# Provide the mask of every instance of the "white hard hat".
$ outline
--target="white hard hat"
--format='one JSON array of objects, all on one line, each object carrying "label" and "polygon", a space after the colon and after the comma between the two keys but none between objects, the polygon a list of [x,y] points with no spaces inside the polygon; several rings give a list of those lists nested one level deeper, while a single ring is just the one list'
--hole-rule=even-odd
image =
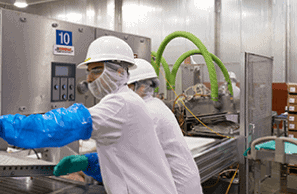
[{"label": "white hard hat", "polygon": [[135,63],[137,67],[136,69],[129,71],[130,74],[129,81],[126,83],[129,84],[133,83],[137,81],[144,80],[152,78],[156,78],[158,77],[155,71],[155,70],[151,64],[145,60],[143,59],[137,58],[133,60],[135,60]]},{"label": "white hard hat", "polygon": [[81,63],[76,67],[82,69],[87,69],[87,64],[94,62],[114,61],[115,62],[124,62],[128,63],[129,69],[131,69],[136,68],[134,60],[134,55],[132,50],[130,46],[123,40],[119,38],[112,36],[104,36],[95,40],[90,44],[85,61]]},{"label": "white hard hat", "polygon": [[234,79],[237,80],[236,76],[234,72],[227,72],[229,73],[229,77],[230,79]]}]

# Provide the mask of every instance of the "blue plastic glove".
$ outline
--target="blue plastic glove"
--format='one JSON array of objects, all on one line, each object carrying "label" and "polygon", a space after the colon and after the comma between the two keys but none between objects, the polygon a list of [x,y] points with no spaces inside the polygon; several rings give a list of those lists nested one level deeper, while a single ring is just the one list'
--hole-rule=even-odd
[{"label": "blue plastic glove", "polygon": [[87,108],[86,108],[81,104],[75,104],[66,109],[64,108],[55,109],[48,112],[44,114],[37,114],[26,116],[18,114],[14,115],[6,115],[0,116],[0,137],[2,138],[10,144],[18,147],[30,149],[34,148],[53,147],[61,147],[66,145],[74,141],[81,139],[85,140],[91,138],[92,128],[92,121],[91,116]]},{"label": "blue plastic glove", "polygon": [[54,172],[52,173],[56,176],[67,175],[65,174],[76,172],[85,170],[88,166],[88,158],[84,155],[72,155],[70,156],[64,157],[54,168]]},{"label": "blue plastic glove", "polygon": [[88,164],[89,162],[87,169],[83,171],[85,174],[92,177],[99,182],[102,182],[102,178],[100,169],[100,165],[98,160],[98,156],[96,152],[95,153],[85,154],[85,155],[88,159]]}]

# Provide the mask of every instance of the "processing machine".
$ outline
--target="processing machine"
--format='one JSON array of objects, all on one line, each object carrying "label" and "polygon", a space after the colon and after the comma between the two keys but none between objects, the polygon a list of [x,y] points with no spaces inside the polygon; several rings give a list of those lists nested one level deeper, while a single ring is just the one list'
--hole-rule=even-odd
[{"label": "processing machine", "polygon": [[[212,176],[216,176],[221,172],[231,165],[238,164],[237,169],[240,169],[239,178],[241,192],[247,192],[251,187],[249,161],[242,156],[245,150],[251,146],[251,142],[257,138],[269,136],[271,132],[272,112],[272,77],[273,57],[265,56],[258,54],[246,52],[242,52],[240,62],[232,63],[228,66],[228,70],[232,70],[240,69],[240,100],[233,98],[232,86],[229,78],[227,69],[219,59],[213,54],[208,52],[206,48],[199,39],[190,33],[177,31],[169,35],[164,39],[156,53],[152,53],[155,58],[154,64],[157,75],[161,62],[166,75],[164,77],[167,83],[167,99],[164,103],[174,112],[187,141],[188,145],[191,145],[190,138],[195,138],[194,147],[189,147],[199,168],[202,183]],[[181,67],[181,63],[187,58],[197,54],[203,56],[207,66],[210,80],[210,88],[205,86],[206,82],[201,82],[203,74],[200,67],[189,67],[191,74],[186,68],[182,68],[182,74],[186,73],[185,80],[191,80],[191,84],[183,88],[181,95],[175,92],[175,85],[177,70]],[[176,37],[188,38],[198,49],[188,51],[180,56],[171,69],[171,72],[165,60],[162,56],[167,44]],[[222,72],[226,82],[219,87],[214,65],[218,66]],[[198,142],[206,142],[213,140],[209,145]]]}]

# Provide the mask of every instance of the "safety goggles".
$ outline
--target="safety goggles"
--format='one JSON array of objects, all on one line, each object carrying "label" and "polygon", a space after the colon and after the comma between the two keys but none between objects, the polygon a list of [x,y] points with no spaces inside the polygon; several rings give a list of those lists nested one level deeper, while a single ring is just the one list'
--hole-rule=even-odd
[{"label": "safety goggles", "polygon": [[90,70],[86,70],[86,75],[89,76],[90,74],[96,76],[100,75],[103,71],[104,70],[99,68],[101,67],[96,67]]}]

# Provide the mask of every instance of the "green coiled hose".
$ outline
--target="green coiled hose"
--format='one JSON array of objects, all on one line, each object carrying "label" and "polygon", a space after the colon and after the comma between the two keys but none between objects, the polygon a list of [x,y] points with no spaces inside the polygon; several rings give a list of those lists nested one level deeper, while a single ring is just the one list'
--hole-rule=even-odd
[{"label": "green coiled hose", "polygon": [[[181,55],[175,63],[171,72],[171,81],[173,82],[169,84],[174,85],[175,85],[175,81],[177,73],[178,70],[182,62],[188,57],[195,54],[202,54],[200,53],[202,52],[197,49],[193,49],[195,50],[188,51]],[[232,96],[233,96],[233,91],[231,81],[229,77],[229,76],[228,72],[226,68],[223,64],[221,60],[216,56],[214,54],[210,53],[210,55],[213,61],[217,62],[216,63],[219,67],[223,73],[225,79],[228,84],[228,88]],[[206,65],[209,66],[209,64]]]},{"label": "green coiled hose", "polygon": [[[199,49],[207,65],[210,79],[211,87],[211,96],[213,101],[218,101],[218,85],[216,73],[212,60],[211,56],[207,49],[206,48],[198,38],[194,35],[188,32],[182,31],[177,31],[168,35],[162,42],[157,52],[156,61],[156,65],[159,69],[163,53],[167,44],[173,39],[177,37],[182,37],[186,38],[194,43]],[[169,78],[168,82],[172,83],[171,78],[171,76],[168,76],[168,72],[166,76],[167,77]],[[175,85],[172,85],[172,86],[174,90]],[[165,71],[165,67],[163,65],[164,69]]]}]

